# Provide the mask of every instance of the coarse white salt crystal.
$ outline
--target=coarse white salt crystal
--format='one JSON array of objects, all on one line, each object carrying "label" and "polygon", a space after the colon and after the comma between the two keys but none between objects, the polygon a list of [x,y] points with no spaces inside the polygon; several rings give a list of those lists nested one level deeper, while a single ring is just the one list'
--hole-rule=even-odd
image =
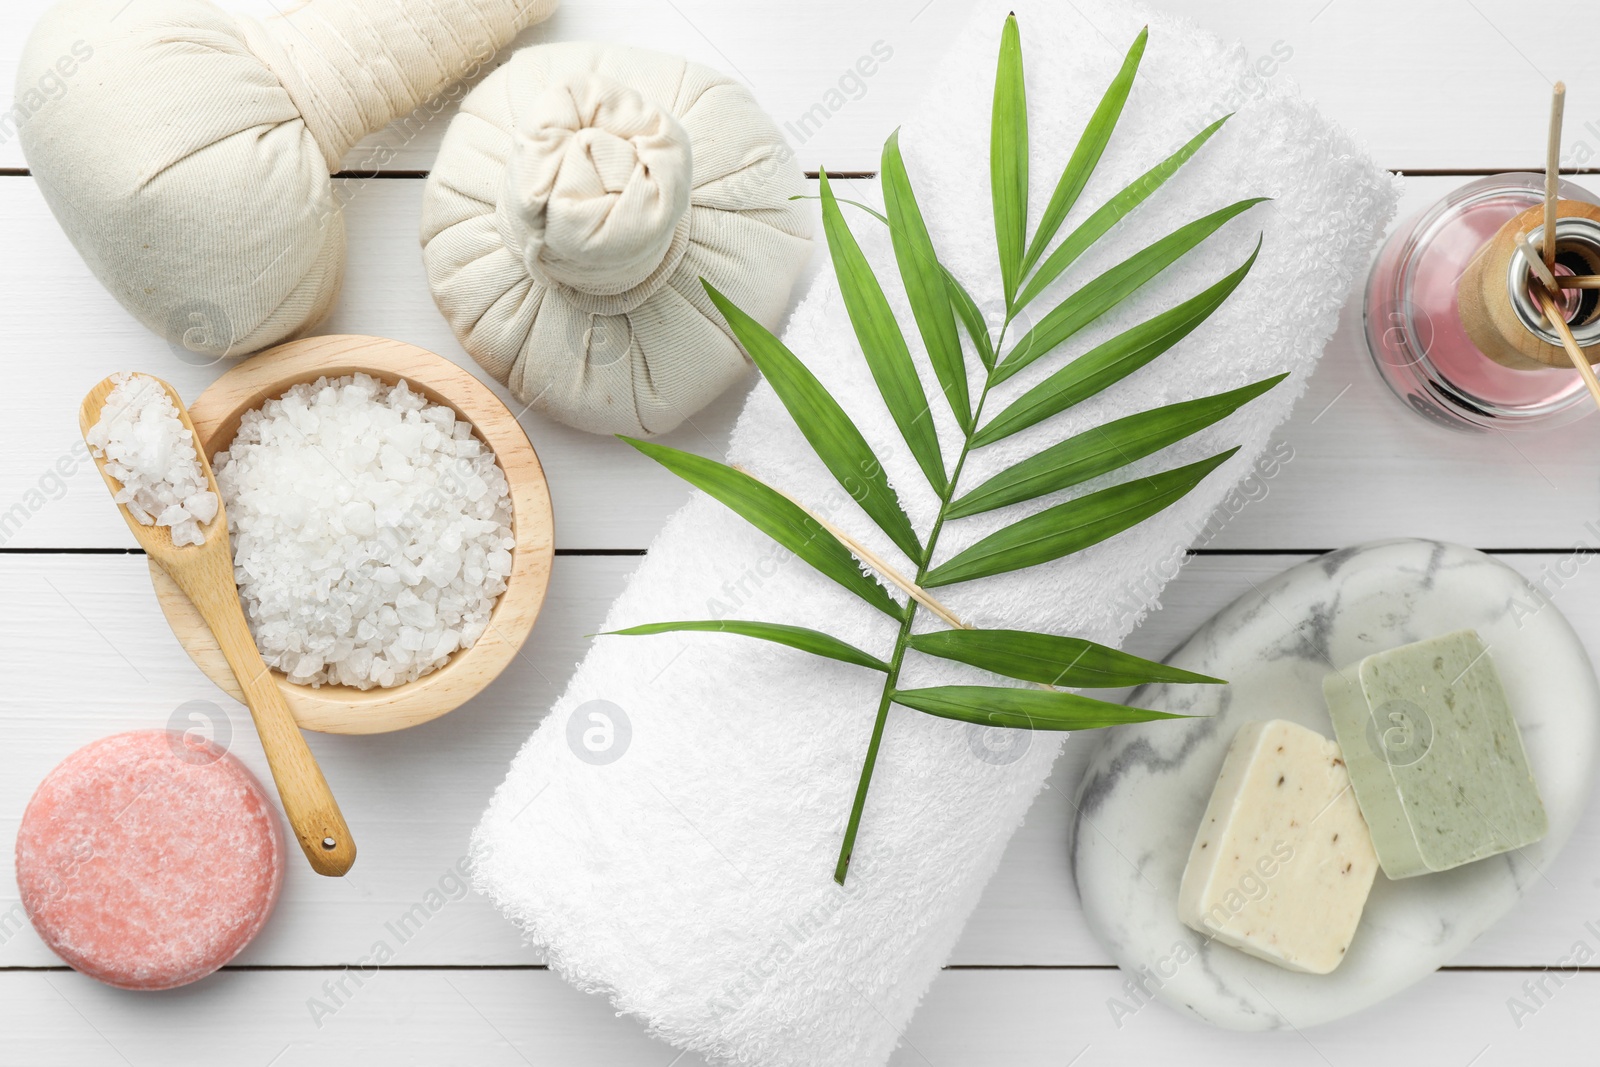
[{"label": "coarse white salt crystal", "polygon": [[219,505],[219,499],[216,493],[207,490],[203,492],[194,494],[184,499],[183,504],[184,509],[196,520],[200,523],[208,523],[216,516]]},{"label": "coarse white salt crystal", "polygon": [[95,456],[105,459],[104,469],[123,486],[112,498],[141,524],[169,527],[173,546],[199,545],[206,541],[200,524],[210,522],[217,513],[217,494],[211,493],[190,432],[182,421],[178,409],[159,382],[150,376],[123,372],[114,377],[115,384],[85,439]]},{"label": "coarse white salt crystal", "polygon": [[253,633],[266,662],[302,685],[343,684],[363,689],[403,684],[437,669],[480,637],[511,570],[511,502],[505,475],[468,423],[400,381],[393,385],[359,374],[303,384],[245,414],[230,449],[217,455],[214,470],[227,509],[240,595]]}]

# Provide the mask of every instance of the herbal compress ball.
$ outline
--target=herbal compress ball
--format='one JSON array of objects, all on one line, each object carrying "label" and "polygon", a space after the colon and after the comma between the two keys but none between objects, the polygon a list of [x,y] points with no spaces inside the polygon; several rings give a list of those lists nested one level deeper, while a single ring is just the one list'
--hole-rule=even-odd
[{"label": "herbal compress ball", "polygon": [[595,432],[657,433],[673,429],[742,376],[747,363],[701,286],[702,277],[769,328],[776,328],[809,252],[809,211],[789,197],[804,192],[801,172],[777,128],[739,83],[702,65],[641,49],[568,42],[523,49],[469,94],[452,122],[426,189],[421,227],[425,258],[434,299],[468,352],[525,403],[573,426]]},{"label": "herbal compress ball", "polygon": [[309,0],[287,16],[255,21],[197,0],[62,0],[39,19],[19,62],[16,95],[21,143],[38,186],[63,229],[101,282],[144,325],[190,352],[209,357],[258,351],[307,329],[325,317],[339,291],[346,256],[341,204],[330,176],[353,144],[401,116],[423,121],[444,104],[440,90],[477,72],[520,29],[549,15],[556,0]]}]

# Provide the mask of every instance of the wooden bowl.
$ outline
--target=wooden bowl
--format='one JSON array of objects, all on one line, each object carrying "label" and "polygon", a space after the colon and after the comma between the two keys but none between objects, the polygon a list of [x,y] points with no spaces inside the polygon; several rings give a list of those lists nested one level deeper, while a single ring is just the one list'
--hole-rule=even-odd
[{"label": "wooden bowl", "polygon": [[[330,335],[292,341],[249,358],[214,381],[189,408],[196,435],[209,458],[230,446],[244,413],[282,394],[295,384],[361,372],[392,384],[401,378],[433,402],[447,405],[468,422],[493,452],[509,483],[513,515],[512,570],[484,633],[471,648],[454,653],[446,665],[418,679],[394,687],[363,690],[341,685],[301,686],[275,670],[278,685],[298,723],[306,729],[339,734],[380,733],[406,728],[451,712],[486,687],[515,657],[533,627],[545,595],[553,559],[553,517],[547,483],[537,456],[521,426],[495,394],[471,374],[441,356],[404,342],[366,336]],[[241,701],[243,696],[211,633],[190,601],[154,562],[150,571],[162,610],[181,644],[201,670],[222,689]]]}]

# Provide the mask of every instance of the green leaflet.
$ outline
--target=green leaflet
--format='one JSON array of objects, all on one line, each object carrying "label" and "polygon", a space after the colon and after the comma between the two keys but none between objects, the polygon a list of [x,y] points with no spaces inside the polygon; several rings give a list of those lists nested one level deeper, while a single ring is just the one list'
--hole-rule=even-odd
[{"label": "green leaflet", "polygon": [[[885,226],[890,225],[890,218],[873,206],[867,205],[856,200],[848,200],[842,197],[834,197],[834,203],[847,203],[853,208],[860,208]],[[807,192],[798,192],[789,199],[792,200],[821,200],[822,197],[815,197]]]},{"label": "green leaflet", "polygon": [[947,484],[939,443],[928,408],[928,404],[901,330],[878,282],[842,216],[825,174],[821,175],[822,213],[827,239],[846,308],[865,357],[889,411],[918,464],[936,492],[943,494]]},{"label": "green leaflet", "polygon": [[1269,198],[1259,197],[1241,201],[1183,226],[1122,262],[1080,288],[1044,316],[1017,344],[996,368],[992,384],[1003,382],[1048,352],[1125,299],[1234,217]]},{"label": "green leaflet", "polygon": [[935,716],[990,726],[1048,730],[1092,729],[1129,723],[1190,717],[1120,705],[1067,692],[984,686],[944,686],[909,690],[895,690],[891,696],[894,702]]},{"label": "green leaflet", "polygon": [[993,214],[999,260],[1006,302],[1010,305],[1021,281],[1026,233],[1028,194],[1028,135],[1025,91],[1019,29],[1014,13],[1008,17],[1004,26],[998,61],[992,108],[990,161]]},{"label": "green leaflet", "polygon": [[961,283],[947,269],[940,267],[944,270],[950,300],[953,308],[969,335],[984,367],[991,371],[995,363],[995,354],[987,323],[973,298]]},{"label": "green leaflet", "polygon": [[1260,253],[1261,241],[1244,264],[1199,294],[1084,353],[1018,398],[972,437],[971,446],[978,449],[1006,437],[1062,411],[1104,390],[1167,351],[1209,318],[1246,277]]},{"label": "green leaflet", "polygon": [[886,141],[882,155],[881,178],[893,247],[908,299],[931,363],[962,433],[970,435],[972,418],[966,370],[946,276],[934,250],[900,153],[897,130]]},{"label": "green leaflet", "polygon": [[1116,223],[1126,216],[1157,189],[1190,158],[1230,118],[1231,114],[1222,117],[1197,135],[1167,159],[1131,183],[1077,227],[1049,257],[1031,278],[1015,302],[1019,309],[1029,303]]},{"label": "green leaflet", "polygon": [[[1043,215],[1039,228],[1029,245],[1022,267],[1024,274],[1033,267],[1076,202],[1098,163],[1118,122],[1138,69],[1148,38],[1148,27],[1144,27],[1127,53],[1121,68],[1106,91],[1087,125],[1061,176]],[[1028,302],[1025,295],[1017,300],[1018,308]]]},{"label": "green leaflet", "polygon": [[819,656],[887,672],[888,665],[875,657],[826,633],[805,627],[741,620],[704,620],[648,624],[605,633],[601,635],[652,635],[670,632],[718,632],[744,636],[784,645]]},{"label": "green leaflet", "polygon": [[701,283],[735,335],[789,411],[804,436],[840,484],[907,557],[920,560],[922,546],[874,452],[853,422],[817,379],[780,341],[703,279]]},{"label": "green leaflet", "polygon": [[1215,423],[1288,377],[1283,374],[1231,391],[1134,414],[1082,432],[1021,461],[999,473],[951,504],[946,518],[965,517],[1056,492],[1118,469]]},{"label": "green leaflet", "polygon": [[952,629],[911,636],[909,646],[919,652],[972,665],[1010,678],[1049,685],[1082,688],[1114,688],[1151,683],[1187,683],[1228,684],[1222,680],[1172,667],[1083,639],[1012,630]]},{"label": "green leaflet", "polygon": [[877,581],[867,576],[849,550],[794,503],[752,477],[722,463],[659,444],[622,436],[623,440],[696,487],[713,496],[805,562],[885,614],[899,620],[903,611]]},{"label": "green leaflet", "polygon": [[1236,448],[1201,461],[1119,485],[1062,503],[1020,520],[984,538],[926,574],[920,584],[927,589],[1008,572],[1048,562],[1096,544],[1145,520],[1187,494],[1208,474],[1235,453]]},{"label": "green leaflet", "polygon": [[[939,267],[944,276],[951,308],[969,335],[986,369],[992,369],[995,361],[992,340],[989,335],[988,325],[973,298],[949,270],[940,263]],[[837,202],[858,208],[887,226],[892,226],[889,219],[869,206],[854,200],[838,199]],[[790,199],[819,199],[821,198],[797,195]],[[969,425],[963,429],[971,431]]]}]

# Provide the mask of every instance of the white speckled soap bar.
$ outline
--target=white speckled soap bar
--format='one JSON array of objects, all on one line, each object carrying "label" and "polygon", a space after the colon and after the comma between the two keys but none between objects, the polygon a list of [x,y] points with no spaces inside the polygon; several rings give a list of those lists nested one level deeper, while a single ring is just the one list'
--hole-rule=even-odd
[{"label": "white speckled soap bar", "polygon": [[1362,914],[1378,866],[1371,839],[1352,792],[1338,743],[1288,720],[1246,723],[1234,737],[1189,855],[1179,894],[1179,912],[1184,924],[1225,944],[1288,969],[1327,975],[1343,960]]}]

